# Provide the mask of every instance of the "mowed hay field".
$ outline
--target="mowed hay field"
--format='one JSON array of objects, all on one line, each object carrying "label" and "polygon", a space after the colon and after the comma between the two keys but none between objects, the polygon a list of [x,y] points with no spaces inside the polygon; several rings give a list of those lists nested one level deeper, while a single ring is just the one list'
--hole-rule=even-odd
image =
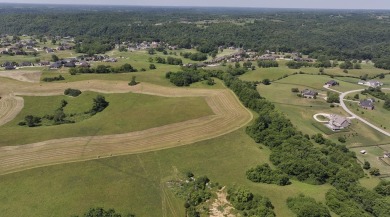
[{"label": "mowed hay field", "polygon": [[18,123],[23,120],[26,115],[42,116],[54,114],[54,112],[60,105],[61,100],[65,99],[68,103],[64,110],[65,114],[82,113],[91,109],[93,104],[93,99],[99,94],[94,92],[84,92],[79,97],[57,96],[24,96],[25,106],[19,115],[12,121],[5,125],[0,127],[0,146],[25,144],[35,142],[53,139],[82,136],[107,135],[137,131],[198,118],[214,114],[203,97],[164,97],[140,94],[129,93],[117,94],[102,94],[110,104],[104,111],[84,120],[80,120],[77,123],[52,126],[44,126],[31,128],[24,126],[18,126]]},{"label": "mowed hay field", "polygon": [[0,183],[0,209],[4,216],[68,216],[74,214],[82,214],[91,207],[101,206],[114,209],[122,213],[132,212],[139,216],[184,216],[184,200],[176,198],[166,186],[166,181],[174,178],[177,174],[191,171],[196,175],[207,175],[212,181],[228,186],[246,186],[251,191],[270,198],[274,206],[277,216],[293,216],[292,212],[287,208],[286,199],[291,196],[296,196],[300,193],[313,197],[317,200],[324,202],[325,193],[332,187],[328,185],[316,186],[293,181],[292,185],[283,187],[272,185],[253,183],[246,179],[245,173],[247,169],[262,163],[267,163],[270,152],[266,147],[262,148],[246,135],[244,128],[217,138],[196,143],[191,145],[140,154],[136,154],[89,161],[44,167],[1,176]]}]

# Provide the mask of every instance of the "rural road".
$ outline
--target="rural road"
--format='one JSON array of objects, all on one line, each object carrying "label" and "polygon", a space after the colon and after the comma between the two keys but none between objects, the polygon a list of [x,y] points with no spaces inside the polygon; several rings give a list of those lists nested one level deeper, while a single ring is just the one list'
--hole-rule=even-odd
[{"label": "rural road", "polygon": [[[372,124],[366,120],[360,117],[355,114],[350,110],[349,110],[345,104],[344,99],[345,96],[351,93],[358,92],[360,92],[364,90],[365,89],[359,89],[357,90],[353,90],[341,93],[340,96],[340,104],[344,110],[348,113],[353,117],[357,119],[371,127],[376,130],[386,135],[386,136],[390,136],[390,133],[384,130],[383,129]],[[390,88],[383,88],[381,89],[390,90]],[[334,90],[329,88],[328,88],[330,90]]]},{"label": "rural road", "polygon": [[16,81],[3,82],[0,88],[0,93],[7,94],[11,91],[18,95],[46,96],[51,95],[62,95],[65,88],[71,88],[106,93],[125,93],[129,92],[162,96],[167,97],[203,97],[212,110],[214,114],[196,119],[186,121],[140,131],[111,135],[91,136],[56,139],[29,144],[14,146],[6,146],[0,147],[0,174],[5,174],[37,167],[72,162],[82,161],[127,154],[146,152],[180,146],[217,137],[239,129],[249,123],[253,118],[252,113],[242,105],[233,92],[227,89],[203,89],[166,87],[145,83],[141,83],[135,86],[130,86],[124,81],[111,81],[90,80],[66,83],[31,83]]}]

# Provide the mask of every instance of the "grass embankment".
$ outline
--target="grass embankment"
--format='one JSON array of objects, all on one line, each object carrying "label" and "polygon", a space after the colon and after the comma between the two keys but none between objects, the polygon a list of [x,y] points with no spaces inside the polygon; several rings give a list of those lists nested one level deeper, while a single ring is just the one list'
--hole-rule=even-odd
[{"label": "grass embankment", "polygon": [[[250,191],[270,198],[274,206],[277,216],[293,216],[286,204],[286,198],[302,193],[323,202],[325,193],[330,187],[329,185],[315,186],[293,181],[292,185],[282,187],[275,185],[253,183],[246,179],[245,171],[258,164],[268,163],[270,151],[264,147],[260,149],[258,144],[245,134],[244,128],[223,136],[186,146],[146,153],[52,166],[34,169],[2,176],[0,182],[0,208],[5,216],[67,216],[82,213],[92,207],[101,206],[114,208],[121,213],[132,212],[139,216],[174,216],[172,209],[179,217],[184,215],[184,202],[175,197],[170,190],[164,187],[164,183],[179,173],[190,171],[197,175],[207,175],[210,179],[223,185],[231,186],[236,185],[248,187]],[[34,196],[34,200],[26,196],[26,192]]]},{"label": "grass embankment", "polygon": [[12,121],[0,128],[0,146],[24,144],[52,139],[61,138],[83,136],[116,134],[147,129],[197,118],[212,114],[212,111],[203,98],[199,97],[186,97],[172,98],[130,93],[122,94],[102,94],[110,104],[103,112],[84,120],[77,120],[77,123],[51,126],[44,126],[31,128],[18,126],[18,123],[23,120],[26,115],[42,116],[48,114],[52,114],[59,106],[62,99],[68,100],[68,104],[63,111],[67,114],[76,113],[82,113],[91,109],[93,104],[92,99],[96,97],[97,93],[91,92],[86,92],[76,98],[65,96],[32,97],[28,96],[24,97],[25,101],[25,107],[17,117]]}]

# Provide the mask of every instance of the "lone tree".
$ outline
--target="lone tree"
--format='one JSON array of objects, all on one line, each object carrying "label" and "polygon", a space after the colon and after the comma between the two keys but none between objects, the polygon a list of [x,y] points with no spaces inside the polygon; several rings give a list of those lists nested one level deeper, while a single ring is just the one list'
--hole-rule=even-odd
[{"label": "lone tree", "polygon": [[52,61],[55,62],[57,62],[59,59],[57,55],[54,54],[50,57],[52,57]]},{"label": "lone tree", "polygon": [[363,169],[367,170],[371,168],[371,167],[369,162],[365,160],[363,165]]},{"label": "lone tree", "polygon": [[139,83],[137,82],[136,81],[136,76],[132,76],[132,78],[130,82],[129,81],[128,85],[133,86],[137,85]]},{"label": "lone tree", "polygon": [[157,68],[156,67],[154,64],[150,64],[149,69],[153,70]]},{"label": "lone tree", "polygon": [[261,82],[265,85],[270,85],[271,84],[270,80],[266,78],[267,79],[265,79]]},{"label": "lone tree", "polygon": [[109,104],[110,103],[106,101],[104,96],[100,95],[97,96],[97,97],[93,99],[93,108],[91,110],[91,114],[94,115],[99,112],[103,111]]}]

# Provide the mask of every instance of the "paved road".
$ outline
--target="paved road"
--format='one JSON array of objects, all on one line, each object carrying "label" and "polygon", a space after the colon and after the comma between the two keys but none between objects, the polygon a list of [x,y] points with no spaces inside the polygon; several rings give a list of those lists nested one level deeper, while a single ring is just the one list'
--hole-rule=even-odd
[{"label": "paved road", "polygon": [[[374,125],[362,118],[358,116],[348,109],[344,102],[344,97],[349,94],[352,93],[356,92],[360,92],[364,90],[365,89],[359,89],[357,90],[353,90],[341,93],[340,96],[340,104],[344,110],[348,113],[353,117],[354,117],[364,123],[368,125],[378,131],[388,136],[390,136],[390,133],[386,131],[381,128]],[[381,89],[390,90],[390,88],[383,88]],[[333,90],[329,88],[328,88],[326,89]],[[337,90],[336,92],[338,92]]]}]

